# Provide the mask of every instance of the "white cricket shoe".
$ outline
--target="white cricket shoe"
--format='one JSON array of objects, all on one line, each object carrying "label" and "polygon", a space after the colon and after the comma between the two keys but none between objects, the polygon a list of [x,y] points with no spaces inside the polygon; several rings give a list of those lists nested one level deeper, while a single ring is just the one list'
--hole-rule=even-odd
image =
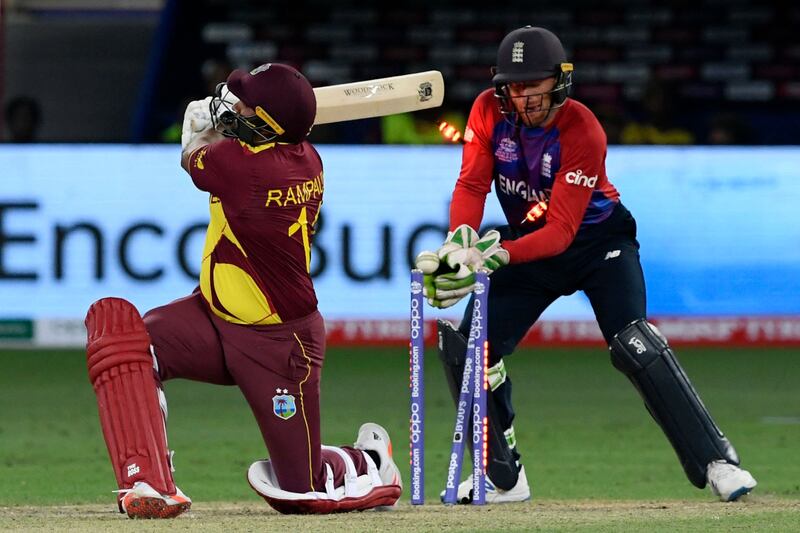
[{"label": "white cricket shoe", "polygon": [[[531,498],[531,493],[524,467],[525,466],[521,466],[517,483],[512,489],[508,490],[499,489],[492,483],[488,476],[484,476],[485,490],[485,500],[487,504],[492,503],[505,503],[529,501]],[[473,477],[471,473],[468,478],[459,484],[457,492],[457,503],[462,504],[467,504],[472,502],[473,483]],[[440,492],[440,499],[444,501],[445,490]]]},{"label": "white cricket shoe", "polygon": [[191,500],[177,486],[175,495],[163,495],[158,492],[146,482],[139,481],[134,483],[132,488],[115,491],[124,494],[120,503],[122,511],[126,513],[129,518],[174,518],[190,508]]},{"label": "white cricket shoe", "polygon": [[380,465],[378,470],[380,478],[384,485],[397,485],[402,487],[402,482],[400,472],[393,459],[392,454],[392,446],[391,441],[387,432],[382,426],[374,423],[365,423],[359,429],[357,439],[353,446],[357,449],[377,452],[380,459]]},{"label": "white cricket shoe", "polygon": [[727,502],[734,501],[751,491],[758,483],[749,472],[738,467],[723,460],[719,460],[708,463],[707,470],[707,480],[712,492],[722,500]]}]

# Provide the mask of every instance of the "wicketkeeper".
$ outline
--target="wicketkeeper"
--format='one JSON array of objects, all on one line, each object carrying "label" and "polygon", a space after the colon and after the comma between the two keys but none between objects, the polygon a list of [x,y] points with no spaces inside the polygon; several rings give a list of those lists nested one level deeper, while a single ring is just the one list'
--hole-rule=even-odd
[{"label": "wicketkeeper", "polygon": [[190,507],[192,501],[175,485],[166,429],[167,405],[161,382],[181,378],[239,387],[254,413],[270,457],[252,464],[247,473],[250,486],[281,513],[325,513],[393,506],[401,494],[401,475],[392,459],[390,438],[381,426],[371,423],[361,425],[354,447],[320,445],[320,376],[325,354],[325,331],[309,271],[311,246],[324,188],[321,157],[306,139],[317,113],[315,95],[305,76],[287,65],[264,64],[250,72],[234,70],[216,97],[190,103],[185,114],[181,163],[199,189],[209,192],[210,219],[203,253],[199,287],[193,294],[148,312],[142,319],[133,304],[118,298],[103,298],[92,305],[87,315],[89,376],[97,395],[101,424],[118,485],[119,510],[131,517],[160,518],[175,517]]},{"label": "wicketkeeper", "polygon": [[[590,301],[615,367],[627,376],[640,393],[647,408],[672,445],[690,482],[701,489],[709,483],[713,492],[723,500],[735,500],[757,485],[750,473],[739,468],[739,456],[710,416],[663,335],[647,320],[645,284],[639,258],[635,219],[622,203],[605,170],[606,135],[593,113],[579,102],[568,97],[573,69],[558,38],[546,29],[528,26],[510,32],[500,43],[492,80],[495,87],[480,94],[474,102],[465,132],[462,166],[450,206],[450,233],[439,251],[420,253],[416,265],[425,272],[425,291],[431,306],[447,308],[471,293],[475,268],[483,267],[493,271],[488,303],[489,377],[489,457],[486,502],[525,501],[531,494],[515,436],[510,380],[503,362],[543,312],[556,299],[582,290]],[[457,330],[444,321],[439,323],[440,355],[455,400],[461,380],[472,305]],[[482,221],[485,201],[493,183],[508,224],[479,237],[476,231]],[[472,477],[459,485],[459,501],[471,501]]]}]

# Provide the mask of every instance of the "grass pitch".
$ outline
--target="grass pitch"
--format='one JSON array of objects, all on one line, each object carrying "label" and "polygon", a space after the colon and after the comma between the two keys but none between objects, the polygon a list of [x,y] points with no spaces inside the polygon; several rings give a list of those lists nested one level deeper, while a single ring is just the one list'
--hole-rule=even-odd
[{"label": "grass pitch", "polygon": [[[443,487],[454,411],[435,353],[428,351],[427,377],[426,506],[412,509],[405,495],[397,512],[354,514],[330,517],[285,517],[275,514],[249,489],[244,476],[250,463],[266,454],[256,424],[238,390],[185,381],[167,382],[170,446],[175,450],[176,482],[196,501],[191,514],[170,524],[131,524],[116,513],[112,491],[116,487],[100,431],[94,396],[85,373],[85,355],[77,351],[1,351],[0,360],[0,529],[108,530],[145,529],[254,530],[272,526],[292,530],[491,531],[553,530],[576,531],[753,529],[794,531],[800,523],[800,463],[796,457],[800,436],[800,402],[796,393],[800,377],[800,350],[678,350],[681,361],[715,419],[739,451],[744,465],[760,482],[749,501],[725,505],[689,484],[666,440],[650,418],[630,383],[612,367],[604,349],[522,351],[506,360],[514,389],[517,439],[533,492],[532,503],[480,509],[446,508],[438,503],[438,491]],[[323,374],[323,439],[330,444],[353,443],[357,427],[364,421],[376,421],[389,429],[404,479],[408,480],[407,452],[408,370],[405,349],[330,349]]]}]

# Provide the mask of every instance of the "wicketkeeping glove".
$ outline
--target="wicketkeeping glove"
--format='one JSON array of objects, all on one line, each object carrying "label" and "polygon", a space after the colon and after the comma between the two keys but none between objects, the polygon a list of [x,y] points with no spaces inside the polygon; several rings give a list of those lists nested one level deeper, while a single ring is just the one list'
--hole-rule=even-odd
[{"label": "wicketkeeping glove", "polygon": [[436,274],[431,276],[431,281],[423,285],[423,293],[428,299],[429,304],[435,307],[442,308],[446,308],[452,306],[466,296],[473,292],[475,285],[475,275],[473,269],[463,264],[459,264],[457,270]]},{"label": "wicketkeeping glove", "polygon": [[479,236],[473,228],[466,224],[462,224],[454,230],[448,233],[444,243],[436,252],[424,251],[417,256],[415,263],[416,267],[422,271],[424,275],[423,294],[428,298],[429,305],[440,308],[446,308],[451,306],[473,291],[475,284],[474,267],[482,266],[483,262],[480,252],[475,246],[479,240]]},{"label": "wicketkeeping glove", "polygon": [[509,252],[501,246],[501,241],[499,232],[495,230],[490,230],[475,243],[474,247],[477,251],[480,257],[480,266],[492,273],[499,268],[508,264],[510,259]]},{"label": "wicketkeeping glove", "polygon": [[437,252],[423,251],[416,257],[415,266],[423,272],[423,293],[430,305],[440,308],[446,308],[452,306],[473,290],[475,285],[475,278],[473,270],[467,265],[459,264],[452,268],[447,262],[440,261]]},{"label": "wicketkeeping glove", "polygon": [[473,248],[479,239],[479,235],[473,228],[466,224],[462,224],[452,231],[448,232],[447,236],[444,243],[437,252],[440,261],[447,263],[453,269],[457,268],[458,264],[473,265],[480,259]]}]

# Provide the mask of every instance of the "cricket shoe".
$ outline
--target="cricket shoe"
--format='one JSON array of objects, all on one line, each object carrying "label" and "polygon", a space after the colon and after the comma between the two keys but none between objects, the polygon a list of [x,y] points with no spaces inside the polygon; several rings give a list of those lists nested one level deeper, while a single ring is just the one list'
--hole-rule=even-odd
[{"label": "cricket shoe", "polygon": [[365,423],[359,428],[357,440],[354,444],[354,448],[365,451],[372,451],[378,454],[380,460],[380,464],[378,470],[381,480],[384,485],[396,485],[402,487],[402,482],[400,472],[393,459],[392,454],[392,446],[391,441],[387,432],[382,426],[374,423]]},{"label": "cricket shoe", "polygon": [[[496,487],[491,481],[488,476],[484,476],[485,490],[485,501],[487,504],[492,503],[505,503],[529,501],[531,498],[531,493],[524,467],[521,465],[517,482],[514,487],[508,490],[504,490]],[[473,492],[473,476],[471,475],[458,485],[456,503],[463,504],[468,504],[472,502]],[[445,491],[440,492],[440,499],[444,502]]]},{"label": "cricket shoe", "polygon": [[156,518],[173,518],[179,515],[191,507],[191,500],[177,486],[175,495],[162,495],[145,482],[135,482],[131,489],[122,489],[116,492],[123,494],[120,504],[122,510],[131,518],[151,519]]},{"label": "cricket shoe", "polygon": [[708,463],[707,470],[707,481],[713,493],[723,501],[729,502],[734,501],[744,495],[749,493],[758,483],[749,472],[738,467],[723,460],[719,460]]}]

